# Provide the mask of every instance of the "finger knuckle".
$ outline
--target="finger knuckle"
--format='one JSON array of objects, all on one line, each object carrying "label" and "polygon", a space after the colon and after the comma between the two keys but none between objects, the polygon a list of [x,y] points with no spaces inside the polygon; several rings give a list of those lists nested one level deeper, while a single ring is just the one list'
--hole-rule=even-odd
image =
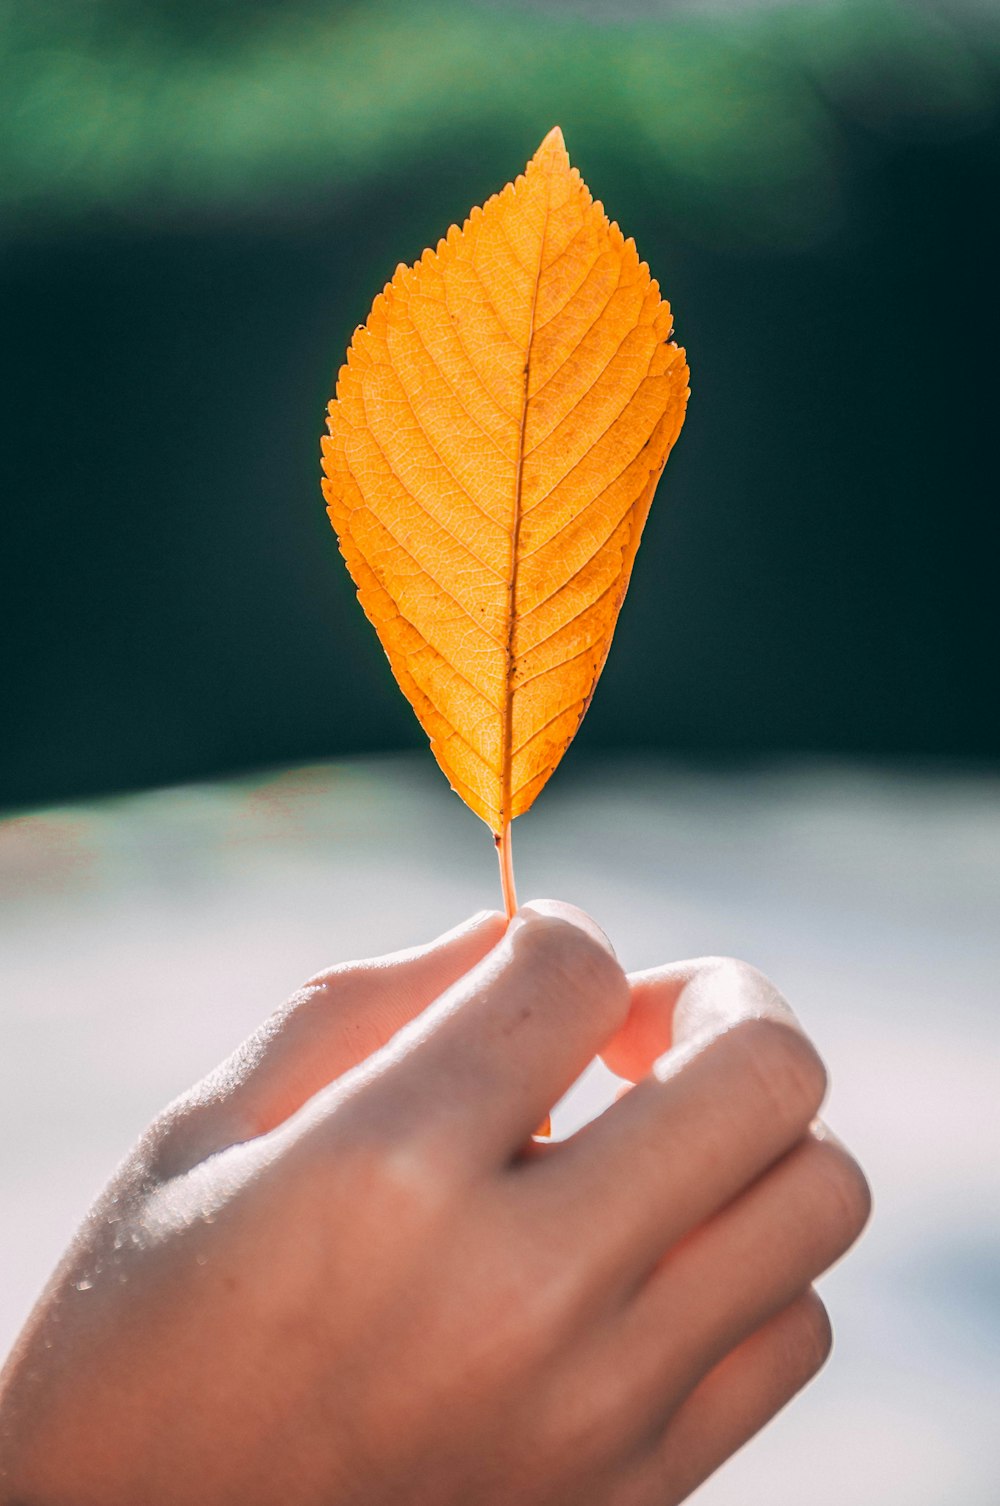
[{"label": "finger knuckle", "polygon": [[535,1375],[547,1363],[559,1341],[561,1315],[549,1292],[528,1271],[520,1271],[516,1268],[495,1273],[488,1299],[477,1304],[476,1331],[469,1348],[480,1356],[480,1361],[504,1374]]},{"label": "finger knuckle", "polygon": [[803,1033],[793,1025],[773,1018],[760,1017],[743,1021],[732,1029],[729,1036],[743,1052],[747,1069],[771,1113],[782,1121],[804,1128],[815,1117],[825,1097],[828,1081],[825,1067],[817,1051]]},{"label": "finger knuckle", "polygon": [[380,1227],[403,1231],[425,1224],[439,1213],[449,1194],[450,1182],[441,1159],[433,1154],[427,1145],[415,1138],[395,1136],[391,1138],[375,1134],[360,1137],[336,1156],[338,1184],[346,1186],[352,1207],[366,1210]]},{"label": "finger knuckle", "polygon": [[561,1461],[564,1470],[575,1469],[586,1471],[600,1467],[617,1452],[634,1423],[635,1403],[628,1387],[624,1386],[619,1375],[584,1363],[572,1376],[565,1377],[558,1393],[544,1410],[540,1419],[545,1455]]}]

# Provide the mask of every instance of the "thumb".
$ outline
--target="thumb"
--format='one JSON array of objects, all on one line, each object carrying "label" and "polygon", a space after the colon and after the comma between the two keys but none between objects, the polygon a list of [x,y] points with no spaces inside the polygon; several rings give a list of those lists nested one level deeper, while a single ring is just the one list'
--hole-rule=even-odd
[{"label": "thumb", "polygon": [[776,1019],[801,1031],[793,1011],[768,978],[749,965],[731,958],[711,956],[680,961],[629,976],[630,1008],[624,1024],[602,1048],[601,1057],[612,1071],[634,1083],[646,1076],[667,1052],[705,1034],[716,1034],[745,1017],[756,1015]]}]

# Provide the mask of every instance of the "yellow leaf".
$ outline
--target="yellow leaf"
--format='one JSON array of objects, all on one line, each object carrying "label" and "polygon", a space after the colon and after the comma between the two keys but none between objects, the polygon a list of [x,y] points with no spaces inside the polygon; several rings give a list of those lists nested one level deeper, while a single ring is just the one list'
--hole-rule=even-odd
[{"label": "yellow leaf", "polygon": [[400,265],[354,338],[329,408],[329,438],[324,438],[324,496],[360,600],[452,786],[493,831],[500,847],[508,909],[514,903],[507,838],[510,822],[529,808],[577,731],[606,658],[654,489],[683,421],[689,378],[684,352],[670,341],[672,315],[639,255],[571,167],[558,127],[548,135],[522,175],[409,267]]}]

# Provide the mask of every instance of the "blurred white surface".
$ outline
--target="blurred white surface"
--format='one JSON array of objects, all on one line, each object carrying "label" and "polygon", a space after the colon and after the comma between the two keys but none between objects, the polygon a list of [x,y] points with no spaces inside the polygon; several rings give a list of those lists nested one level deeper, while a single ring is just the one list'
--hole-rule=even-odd
[{"label": "blurred white surface", "polygon": [[[1000,780],[868,772],[823,766],[716,775],[621,761],[561,775],[514,832],[521,897],[547,893],[582,903],[603,924],[629,968],[702,952],[742,954],[769,973],[792,1001],[829,1062],[835,1086],[826,1116],[867,1167],[876,1195],[876,1217],[860,1248],[823,1284],[839,1341],[831,1365],[809,1392],[697,1494],[698,1506],[996,1506],[1000,1487]],[[312,768],[23,816],[0,824],[0,1350],[8,1346],[87,1204],[145,1122],[173,1095],[209,1068],[306,976],[330,962],[422,941],[498,898],[494,855],[485,829],[447,792],[429,760],[391,760]],[[557,1132],[602,1104],[611,1078],[595,1069],[557,1116]]]}]

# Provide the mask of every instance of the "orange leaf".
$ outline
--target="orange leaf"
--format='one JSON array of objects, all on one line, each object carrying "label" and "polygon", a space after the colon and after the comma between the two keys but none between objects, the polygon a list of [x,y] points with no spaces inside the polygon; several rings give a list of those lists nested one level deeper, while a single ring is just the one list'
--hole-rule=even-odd
[{"label": "orange leaf", "polygon": [[558,127],[547,136],[524,173],[410,267],[400,266],[354,337],[329,410],[329,438],[324,438],[324,496],[359,598],[453,788],[505,843],[510,821],[528,809],[576,733],[604,664],[654,490],[684,417],[689,375],[683,351],[671,342],[672,316],[647,268],[571,166]]}]

